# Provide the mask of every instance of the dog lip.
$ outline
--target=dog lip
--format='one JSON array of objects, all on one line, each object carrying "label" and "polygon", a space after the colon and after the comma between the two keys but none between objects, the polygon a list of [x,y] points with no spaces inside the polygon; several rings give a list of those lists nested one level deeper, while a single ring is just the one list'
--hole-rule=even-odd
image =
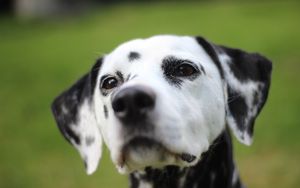
[{"label": "dog lip", "polygon": [[122,149],[122,153],[125,154],[131,149],[136,148],[136,149],[141,147],[146,148],[153,149],[155,148],[164,150],[168,151],[160,142],[154,139],[147,137],[143,136],[139,136],[131,139],[123,145]]},{"label": "dog lip", "polygon": [[170,150],[160,142],[152,138],[147,137],[143,136],[139,136],[131,139],[123,145],[122,149],[121,154],[118,161],[119,166],[122,168],[126,165],[126,158],[129,156],[127,156],[130,149],[135,148],[141,147],[146,148],[160,150],[170,155],[174,156],[177,160],[181,160],[186,162],[188,163],[192,163],[196,158],[196,156],[188,153],[182,152],[184,153],[178,153]]},{"label": "dog lip", "polygon": [[176,154],[176,153],[169,150],[160,142],[152,138],[151,138],[144,136],[136,136],[138,137],[134,137],[125,143],[122,148],[119,158],[118,163],[118,165],[122,168],[126,165],[126,161],[128,157],[128,153],[132,150],[141,148],[146,149],[152,149],[157,151],[161,151],[167,153],[167,154],[175,156],[176,158],[180,158],[180,155]]}]

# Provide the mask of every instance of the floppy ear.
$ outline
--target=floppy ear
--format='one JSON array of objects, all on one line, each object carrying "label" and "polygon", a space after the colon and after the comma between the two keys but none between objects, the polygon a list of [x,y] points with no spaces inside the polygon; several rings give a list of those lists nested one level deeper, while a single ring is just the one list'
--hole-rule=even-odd
[{"label": "floppy ear", "polygon": [[247,145],[251,145],[255,120],[265,103],[266,102],[270,85],[270,80],[272,68],[272,64],[269,60],[257,53],[248,53],[239,49],[235,49],[222,46],[213,45],[202,38],[198,36],[197,40],[203,47],[217,66],[223,79],[224,84],[227,96],[226,113],[226,122],[240,142],[241,142]]},{"label": "floppy ear", "polygon": [[100,132],[98,127],[98,123],[95,116],[94,107],[94,102],[93,96],[95,88],[97,76],[103,59],[99,59],[93,67],[90,73],[87,74],[80,79],[73,85],[56,98],[52,104],[52,111],[59,129],[67,141],[73,145],[79,152],[81,156],[85,163],[86,170],[88,174],[92,174],[96,169],[100,160],[102,152],[102,140]]}]

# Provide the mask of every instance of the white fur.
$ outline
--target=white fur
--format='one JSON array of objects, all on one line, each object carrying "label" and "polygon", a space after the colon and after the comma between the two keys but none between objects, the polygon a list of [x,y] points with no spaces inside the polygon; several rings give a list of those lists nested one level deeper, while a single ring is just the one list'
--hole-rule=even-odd
[{"label": "white fur", "polygon": [[[102,140],[100,132],[95,118],[94,111],[91,106],[92,105],[88,104],[88,100],[85,100],[81,107],[79,109],[79,116],[80,118],[77,124],[71,126],[72,130],[78,135],[79,135],[80,139],[83,143],[82,142],[79,146],[73,141],[71,140],[73,145],[74,145],[79,152],[81,156],[85,161],[86,165],[86,170],[87,174],[92,174],[97,168],[102,152]],[[94,139],[93,143],[89,146],[85,143],[84,143],[87,137],[90,137]]]}]

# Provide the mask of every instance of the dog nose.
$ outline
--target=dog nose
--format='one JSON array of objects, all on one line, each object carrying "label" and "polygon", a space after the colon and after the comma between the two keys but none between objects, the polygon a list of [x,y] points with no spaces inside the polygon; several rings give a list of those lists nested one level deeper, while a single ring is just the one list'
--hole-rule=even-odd
[{"label": "dog nose", "polygon": [[123,89],[118,92],[112,99],[112,107],[114,111],[116,116],[121,120],[125,122],[132,123],[145,119],[149,111],[150,111],[154,108],[155,104],[155,98],[156,98],[155,94],[152,89],[144,86],[132,86]]}]

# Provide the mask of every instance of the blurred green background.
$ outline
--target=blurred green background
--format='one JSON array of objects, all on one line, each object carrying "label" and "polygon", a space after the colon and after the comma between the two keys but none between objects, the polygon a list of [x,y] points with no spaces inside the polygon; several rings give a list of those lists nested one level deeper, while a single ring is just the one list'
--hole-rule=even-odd
[{"label": "blurred green background", "polygon": [[64,89],[68,87],[91,67],[97,57],[109,52],[119,44],[130,39],[158,34],[201,35],[216,43],[262,53],[273,61],[273,73],[271,91],[266,105],[256,122],[254,144],[250,147],[243,146],[235,141],[235,156],[244,182],[250,188],[296,188],[300,187],[300,45],[300,3],[296,1],[271,1],[255,2],[233,1],[216,1],[196,3],[138,3],[106,5],[90,10],[88,14],[58,17],[51,19],[20,20],[9,16],[0,16],[0,155],[0,188],[22,188],[33,187],[50,188],[54,187],[71,188],[91,187],[106,188],[116,187],[121,188],[128,187],[127,177],[118,174],[115,168],[110,161],[108,152],[106,148],[98,171],[90,177],[85,174],[83,163],[75,150],[64,139],[59,133],[50,111],[50,104],[53,98]]}]

